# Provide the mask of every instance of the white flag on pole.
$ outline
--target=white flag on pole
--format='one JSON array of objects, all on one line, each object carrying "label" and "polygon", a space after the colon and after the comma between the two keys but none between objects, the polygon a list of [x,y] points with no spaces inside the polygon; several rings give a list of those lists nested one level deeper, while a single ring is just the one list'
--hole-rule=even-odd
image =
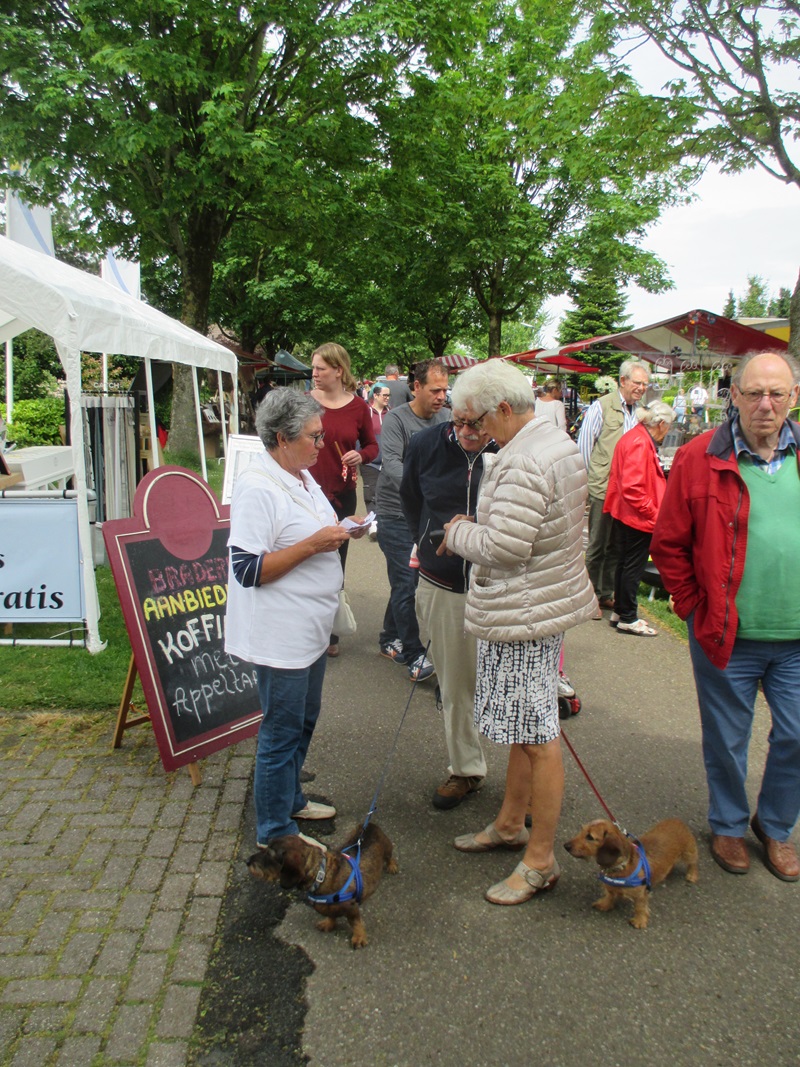
[{"label": "white flag on pole", "polygon": [[9,190],[6,197],[6,236],[11,240],[55,258],[51,221],[50,207],[32,206],[21,199],[17,193]]},{"label": "white flag on pole", "polygon": [[112,250],[108,250],[105,258],[101,264],[101,278],[122,291],[140,300],[140,264],[136,262],[117,259]]}]

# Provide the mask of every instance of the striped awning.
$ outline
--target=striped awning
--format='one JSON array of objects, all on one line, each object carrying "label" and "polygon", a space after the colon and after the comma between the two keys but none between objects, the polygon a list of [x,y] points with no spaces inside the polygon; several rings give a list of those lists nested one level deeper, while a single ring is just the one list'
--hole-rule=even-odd
[{"label": "striped awning", "polygon": [[476,358],[459,354],[452,354],[443,357],[441,361],[450,369],[456,370],[469,368],[479,362]]}]

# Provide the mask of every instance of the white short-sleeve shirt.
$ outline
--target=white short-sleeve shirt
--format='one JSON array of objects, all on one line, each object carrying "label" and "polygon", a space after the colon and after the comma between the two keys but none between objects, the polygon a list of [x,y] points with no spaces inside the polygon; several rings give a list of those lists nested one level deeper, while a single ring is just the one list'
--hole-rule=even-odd
[{"label": "white short-sleeve shirt", "polygon": [[[311,557],[279,579],[256,587],[242,587],[234,576],[230,564],[226,616],[225,649],[229,653],[248,662],[285,669],[298,669],[312,665],[327,648],[342,582],[342,571],[338,552],[322,552]],[[318,485],[306,471],[301,472],[305,488],[265,451],[238,476],[232,495],[229,545],[254,554],[275,551],[295,544],[326,526],[337,524],[337,516]]]}]

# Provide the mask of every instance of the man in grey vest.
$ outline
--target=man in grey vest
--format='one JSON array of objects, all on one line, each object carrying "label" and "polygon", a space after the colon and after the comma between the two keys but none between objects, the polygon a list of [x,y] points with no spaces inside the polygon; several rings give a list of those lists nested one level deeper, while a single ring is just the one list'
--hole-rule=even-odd
[{"label": "man in grey vest", "polygon": [[599,603],[594,619],[603,619],[602,608],[613,609],[613,600],[617,554],[611,538],[612,524],[611,516],[603,510],[614,448],[623,434],[637,424],[636,412],[650,381],[650,371],[648,365],[640,361],[628,360],[621,364],[619,374],[619,388],[600,397],[590,405],[582,423],[577,443],[588,471],[589,516],[588,523],[589,537],[585,560],[588,573]]}]

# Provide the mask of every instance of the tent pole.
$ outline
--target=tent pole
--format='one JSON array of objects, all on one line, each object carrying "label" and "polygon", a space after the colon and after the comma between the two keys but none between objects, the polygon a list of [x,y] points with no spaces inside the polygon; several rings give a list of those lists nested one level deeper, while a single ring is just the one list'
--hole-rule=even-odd
[{"label": "tent pole", "polygon": [[67,377],[67,392],[70,402],[70,433],[73,461],[75,486],[77,494],[78,531],[83,564],[82,573],[85,619],[87,631],[87,650],[93,654],[101,652],[106,646],[99,636],[99,621],[100,613],[96,584],[88,505],[88,497],[81,397],[80,351],[67,349],[56,341],[56,347]]},{"label": "tent pole", "polygon": [[10,425],[13,419],[13,339],[8,339],[6,344],[6,423]]},{"label": "tent pole", "polygon": [[202,477],[207,483],[207,469],[203,433],[202,413],[200,403],[200,397],[197,367],[192,365],[192,376],[194,396],[200,460]]},{"label": "tent pole", "polygon": [[[220,398],[221,407],[222,437],[222,447],[223,457],[227,460],[227,438],[228,434],[227,421],[227,417],[225,405],[225,398],[223,388],[222,370],[217,369],[218,385],[218,391]],[[236,383],[234,382],[234,388]]]},{"label": "tent pole", "polygon": [[233,433],[239,433],[239,394],[238,361],[237,359],[236,371],[232,378],[233,385],[232,396],[232,418],[233,420],[231,424]]},{"label": "tent pole", "polygon": [[152,374],[152,366],[150,357],[144,357],[145,373],[151,443],[151,457],[152,469],[156,469],[160,466],[159,457],[159,445],[157,429]]}]

